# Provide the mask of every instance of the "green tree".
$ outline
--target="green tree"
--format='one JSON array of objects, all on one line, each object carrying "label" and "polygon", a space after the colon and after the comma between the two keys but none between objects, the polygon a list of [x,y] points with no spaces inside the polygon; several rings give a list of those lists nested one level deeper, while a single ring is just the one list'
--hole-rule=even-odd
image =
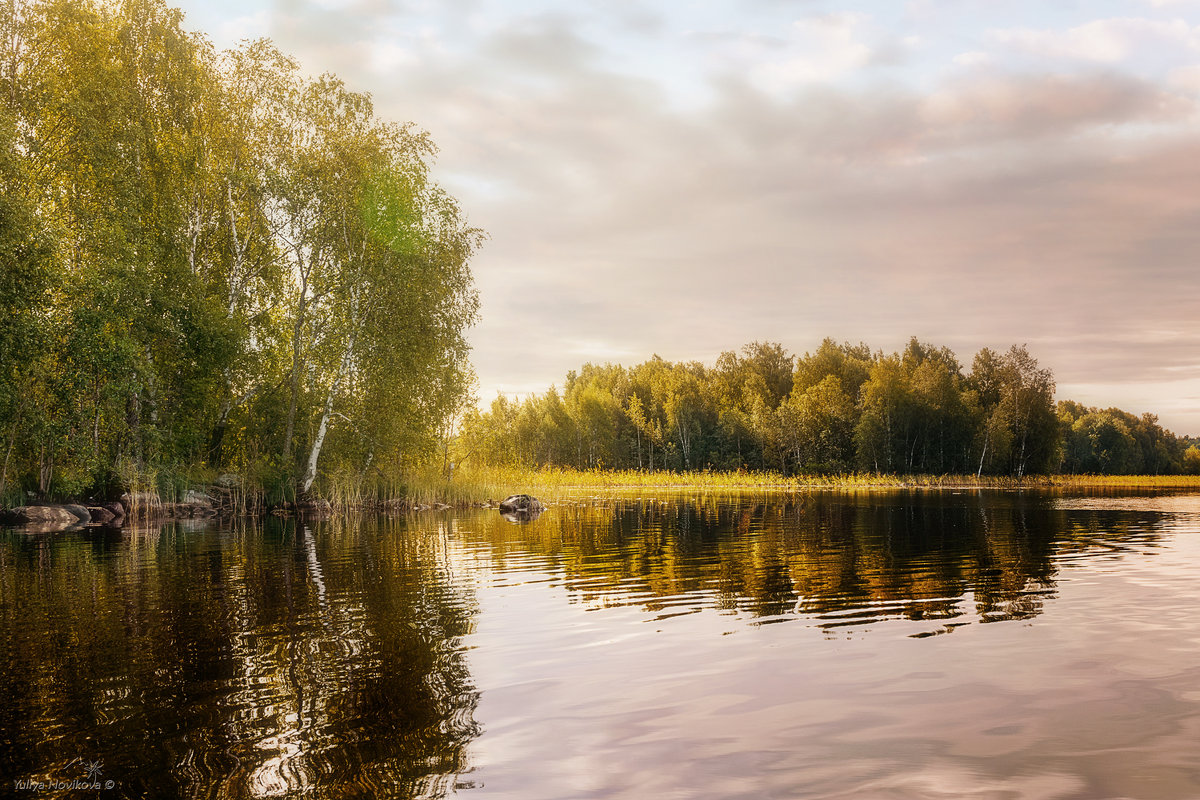
[{"label": "green tree", "polygon": [[1040,368],[1025,346],[1014,345],[1002,357],[985,348],[976,355],[969,382],[979,401],[984,418],[983,431],[979,445],[979,472],[990,464],[997,471],[1003,471],[1019,477],[1029,473],[1045,472],[1056,466],[1059,450],[1060,430],[1053,402],[1054,381],[1050,371]]},{"label": "green tree", "polygon": [[847,343],[839,345],[832,339],[826,338],[815,352],[796,359],[793,380],[794,389],[802,392],[815,385],[829,375],[837,376],[843,389],[853,400],[858,401],[861,385],[867,381],[875,357],[866,344],[852,345]]},{"label": "green tree", "polygon": [[799,394],[794,393],[779,407],[780,428],[794,467],[799,470],[821,472],[839,472],[849,469],[854,459],[853,435],[856,414],[854,402],[842,389],[839,377],[831,374]]},{"label": "green tree", "polygon": [[859,404],[862,412],[853,433],[859,466],[879,472],[901,471],[906,463],[913,422],[911,389],[900,358],[894,355],[880,358],[872,365],[868,379],[862,384]]}]

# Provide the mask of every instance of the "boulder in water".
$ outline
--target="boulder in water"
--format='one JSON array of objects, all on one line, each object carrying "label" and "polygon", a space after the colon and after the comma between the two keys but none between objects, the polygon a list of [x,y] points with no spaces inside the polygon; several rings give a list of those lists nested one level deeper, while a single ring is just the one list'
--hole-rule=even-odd
[{"label": "boulder in water", "polygon": [[526,494],[511,496],[502,501],[499,506],[500,513],[510,522],[527,522],[536,519],[544,509],[543,504],[536,498]]},{"label": "boulder in water", "polygon": [[533,513],[540,512],[545,509],[541,502],[536,498],[526,494],[511,495],[500,503],[499,507],[500,513]]},{"label": "boulder in water", "polygon": [[58,530],[83,524],[77,513],[63,506],[53,505],[18,506],[7,514],[7,521],[16,525],[37,526],[38,530],[47,531]]}]

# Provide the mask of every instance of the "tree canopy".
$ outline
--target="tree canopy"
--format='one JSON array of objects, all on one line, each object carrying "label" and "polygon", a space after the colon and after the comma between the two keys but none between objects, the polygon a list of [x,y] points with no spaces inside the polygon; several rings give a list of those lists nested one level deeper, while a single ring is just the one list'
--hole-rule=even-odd
[{"label": "tree canopy", "polygon": [[479,307],[468,264],[483,235],[467,225],[457,204],[429,177],[435,146],[421,130],[377,118],[370,97],[328,74],[313,79],[265,39],[218,54],[202,36],[182,30],[180,13],[157,0],[44,0],[0,5],[0,417],[1,495],[20,489],[46,495],[98,491],[127,473],[200,465],[215,471],[248,471],[307,490],[319,476],[338,470],[365,478],[429,454],[473,383],[464,335]]},{"label": "tree canopy", "polygon": [[1054,377],[1021,345],[1004,352],[981,349],[966,372],[953,352],[913,338],[903,352],[889,354],[827,339],[814,351],[795,358],[780,344],[756,342],[720,355],[712,367],[695,362],[671,363],[658,357],[631,367],[588,364],[569,374],[561,392],[556,387],[518,403],[500,395],[488,411],[475,411],[465,419],[460,436],[460,458],[494,464],[645,469],[771,469],[787,473],[864,471],[902,473],[1026,475],[1059,471],[1102,473],[1157,473],[1200,472],[1200,450],[1161,428],[1151,414],[1139,418],[1116,409],[1101,411],[1066,401],[1054,405]]}]

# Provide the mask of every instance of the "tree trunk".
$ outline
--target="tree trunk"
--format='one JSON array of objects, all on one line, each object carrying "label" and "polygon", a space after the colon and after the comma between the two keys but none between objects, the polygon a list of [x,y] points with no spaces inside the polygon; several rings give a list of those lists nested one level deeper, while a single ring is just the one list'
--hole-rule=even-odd
[{"label": "tree trunk", "polygon": [[222,403],[218,418],[211,434],[208,449],[208,460],[210,465],[219,465],[222,460],[222,450],[223,440],[228,424],[228,417],[232,409],[232,398],[226,398]]},{"label": "tree trunk", "polygon": [[141,425],[141,405],[139,395],[135,389],[127,399],[126,420],[130,431],[135,460],[140,469],[143,463],[143,455]]},{"label": "tree trunk", "polygon": [[289,403],[286,421],[282,458],[285,466],[289,465],[292,455],[292,449],[298,400],[301,364],[300,353],[300,344],[304,310],[303,299],[299,306],[293,332],[293,360],[290,379],[290,392]]},{"label": "tree trunk", "polygon": [[990,428],[986,422],[985,425],[985,438],[977,472],[977,480],[981,477],[982,469],[986,455],[988,444],[990,437]]},{"label": "tree trunk", "polygon": [[362,487],[373,460],[374,452],[374,448],[371,448],[368,453],[359,477],[358,484],[358,491],[361,496]]},{"label": "tree trunk", "polygon": [[41,444],[40,459],[39,482],[39,496],[42,500],[46,498],[51,484],[53,469],[53,456],[47,457],[45,444]]},{"label": "tree trunk", "polygon": [[319,257],[317,252],[312,253],[309,259],[307,269],[304,264],[302,248],[296,247],[296,253],[300,268],[300,293],[297,305],[297,314],[293,329],[292,346],[292,367],[290,379],[290,394],[282,456],[285,467],[290,467],[298,401],[301,366],[301,339],[308,304],[309,278],[312,267]]},{"label": "tree trunk", "polygon": [[301,486],[301,493],[305,495],[309,492],[317,474],[317,465],[320,453],[327,434],[330,420],[333,413],[333,404],[343,378],[348,373],[354,344],[354,337],[351,336],[344,353],[335,379],[330,388],[316,436],[310,452],[304,477]]},{"label": "tree trunk", "polygon": [[14,416],[11,428],[10,427],[9,437],[2,469],[0,469],[0,503],[3,503],[4,493],[6,488],[7,478],[7,471],[15,442],[15,438],[20,417],[24,407],[24,395],[21,403],[18,407],[17,412]]}]

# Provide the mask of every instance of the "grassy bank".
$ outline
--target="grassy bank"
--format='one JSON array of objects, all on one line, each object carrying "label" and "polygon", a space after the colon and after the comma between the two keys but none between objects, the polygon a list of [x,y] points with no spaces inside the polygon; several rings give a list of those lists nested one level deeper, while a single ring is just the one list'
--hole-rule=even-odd
[{"label": "grassy bank", "polygon": [[[390,481],[363,485],[360,475],[338,474],[323,476],[314,494],[328,500],[336,513],[401,510],[440,504],[462,507],[499,500],[512,494],[529,493],[549,502],[598,498],[633,498],[655,493],[685,494],[794,493],[819,490],[864,491],[907,489],[1024,489],[1132,490],[1145,489],[1200,490],[1200,475],[1147,476],[1071,475],[1030,476],[1020,479],[1004,476],[946,475],[906,475],[867,473],[827,475],[785,475],[771,471],[738,472],[695,471],[682,473],[609,470],[533,469],[510,467],[472,467],[459,470],[449,477],[433,466],[423,470],[412,470]],[[136,505],[185,503],[192,491],[206,493],[225,516],[259,515],[296,500],[293,483],[280,475],[222,475],[200,469],[175,472],[127,471],[122,480],[123,488],[134,496]],[[6,498],[8,507],[22,504],[19,498]]]},{"label": "grassy bank", "polygon": [[865,473],[787,476],[773,472],[721,472],[699,471],[687,473],[557,469],[525,469],[506,467],[479,467],[463,470],[448,479],[436,474],[411,477],[407,485],[413,500],[424,503],[439,501],[454,505],[502,498],[508,494],[525,492],[550,500],[598,496],[627,496],[656,491],[669,492],[760,492],[783,493],[825,489],[841,490],[978,488],[991,489],[1056,488],[1200,489],[1200,476],[1130,476],[1074,475],[1031,476],[1020,479],[1004,476],[948,475],[904,475]]}]

